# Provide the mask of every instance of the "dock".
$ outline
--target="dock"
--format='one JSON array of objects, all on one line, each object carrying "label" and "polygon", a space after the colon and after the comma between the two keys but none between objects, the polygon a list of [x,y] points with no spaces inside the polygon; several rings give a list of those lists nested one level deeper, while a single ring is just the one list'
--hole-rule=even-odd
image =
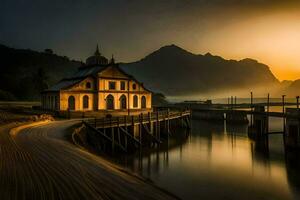
[{"label": "dock", "polygon": [[87,139],[96,149],[113,152],[117,150],[126,152],[140,148],[144,146],[153,147],[160,145],[163,138],[169,139],[171,127],[180,127],[190,129],[191,127],[191,110],[175,111],[171,111],[168,109],[163,111],[149,112],[146,114],[105,118],[84,119],[83,122],[87,129]]},{"label": "dock", "polygon": [[[268,140],[268,135],[282,134],[284,141],[285,147],[290,148],[295,148],[300,149],[300,113],[298,97],[296,103],[286,103],[283,95],[283,102],[270,103],[269,101],[265,103],[258,103],[256,104],[252,103],[248,104],[221,104],[199,105],[192,105],[188,106],[193,110],[193,119],[197,119],[219,121],[224,121],[227,123],[243,123],[248,125],[248,137],[256,141]],[[270,123],[273,123],[269,119],[270,117],[282,119],[282,130],[278,131],[270,131],[269,128]],[[278,112],[269,111],[270,106],[281,106],[282,110]],[[294,108],[288,108],[285,106],[297,106]]]}]

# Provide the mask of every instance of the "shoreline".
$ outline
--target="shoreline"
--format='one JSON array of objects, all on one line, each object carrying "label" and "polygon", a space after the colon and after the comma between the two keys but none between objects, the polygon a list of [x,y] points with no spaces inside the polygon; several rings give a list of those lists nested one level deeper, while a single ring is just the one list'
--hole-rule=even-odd
[{"label": "shoreline", "polygon": [[[76,143],[78,142],[74,141],[74,137],[70,137],[74,132],[76,128],[74,127],[78,127],[78,125],[74,125],[76,126],[70,127],[69,126],[70,130],[67,130],[66,135],[65,135],[67,139],[70,143],[87,152],[104,160],[106,162],[102,164],[107,164],[119,171],[128,175],[134,178],[144,182],[144,183],[149,185],[169,195],[178,200],[182,199],[169,191],[157,185],[150,179],[142,176],[128,169],[127,169],[103,156],[95,151],[92,147],[88,146],[85,147],[81,145],[80,145]],[[73,132],[70,131],[74,130],[73,131]]]}]

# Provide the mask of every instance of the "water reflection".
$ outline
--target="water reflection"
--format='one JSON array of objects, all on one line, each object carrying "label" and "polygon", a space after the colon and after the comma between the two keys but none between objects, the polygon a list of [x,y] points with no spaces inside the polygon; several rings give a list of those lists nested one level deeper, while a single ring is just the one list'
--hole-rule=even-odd
[{"label": "water reflection", "polygon": [[150,179],[156,184],[166,189],[184,199],[275,199],[295,199],[299,198],[300,184],[300,175],[299,170],[300,165],[299,154],[284,151],[282,135],[271,135],[267,141],[257,142],[251,141],[247,136],[247,125],[227,125],[223,123],[214,123],[199,121],[193,121],[191,133],[186,133],[184,129],[173,130],[173,135],[168,142],[163,145],[157,150],[142,150],[135,155],[127,156],[123,156],[117,160],[120,164]]}]

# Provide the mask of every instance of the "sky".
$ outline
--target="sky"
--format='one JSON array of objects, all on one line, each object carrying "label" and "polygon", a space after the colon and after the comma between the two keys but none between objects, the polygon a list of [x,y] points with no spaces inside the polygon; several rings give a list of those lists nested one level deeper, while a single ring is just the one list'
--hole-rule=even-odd
[{"label": "sky", "polygon": [[117,61],[124,62],[136,61],[164,45],[175,44],[196,54],[204,54],[208,52],[212,54],[221,56],[227,59],[235,59],[252,58],[268,65],[272,71],[279,80],[294,80],[300,78],[300,0],[143,0],[53,0],[0,0],[0,43],[16,48],[27,48],[40,51],[50,48],[60,55],[65,55],[72,59],[83,60],[94,52],[98,42],[102,54],[109,58],[113,54]]}]

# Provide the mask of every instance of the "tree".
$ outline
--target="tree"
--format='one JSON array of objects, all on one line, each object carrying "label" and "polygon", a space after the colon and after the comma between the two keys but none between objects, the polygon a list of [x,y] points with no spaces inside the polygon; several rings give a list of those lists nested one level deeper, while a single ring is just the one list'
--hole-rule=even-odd
[{"label": "tree", "polygon": [[41,92],[48,88],[48,80],[49,78],[44,68],[40,67],[37,71],[33,73],[31,78],[32,80],[32,86],[31,86],[33,90],[33,94],[32,95],[36,97],[39,97]]},{"label": "tree", "polygon": [[53,54],[53,50],[51,49],[46,49],[45,48],[44,53],[49,54]]}]

